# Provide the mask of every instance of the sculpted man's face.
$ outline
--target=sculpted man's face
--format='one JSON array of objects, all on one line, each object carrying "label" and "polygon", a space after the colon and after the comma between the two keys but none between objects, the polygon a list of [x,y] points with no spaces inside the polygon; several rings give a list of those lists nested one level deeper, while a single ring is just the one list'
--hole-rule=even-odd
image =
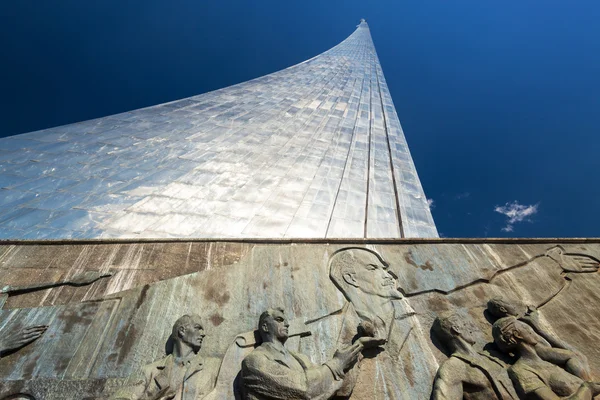
[{"label": "sculpted man's face", "polygon": [[361,251],[357,256],[357,263],[353,277],[355,284],[362,292],[386,298],[401,298],[402,294],[398,291],[395,277],[388,271],[388,267],[381,262],[375,255]]},{"label": "sculpted man's face", "polygon": [[455,320],[453,323],[453,331],[457,334],[470,345],[474,345],[476,342],[475,328],[471,324],[465,323],[461,321]]},{"label": "sculpted man's face", "polygon": [[518,320],[514,322],[514,326],[515,332],[514,336],[516,340],[521,341],[534,346],[538,343],[538,336],[529,325],[521,321]]},{"label": "sculpted man's face", "polygon": [[507,317],[497,321],[494,325],[492,330],[495,342],[504,351],[509,352],[522,346],[527,345],[534,346],[539,343],[539,337],[529,325],[512,317]]},{"label": "sculpted man's face", "polygon": [[526,308],[524,305],[516,301],[509,302],[505,300],[501,299],[496,299],[492,300],[495,303],[496,313],[498,317],[510,316],[519,317],[525,314]]},{"label": "sculpted man's face", "polygon": [[201,348],[205,334],[204,329],[202,323],[198,318],[194,318],[186,325],[179,331],[179,335],[182,341],[187,344],[191,347],[197,350]]},{"label": "sculpted man's face", "polygon": [[288,321],[283,312],[278,310],[274,310],[270,316],[265,319],[262,329],[266,329],[268,333],[275,339],[283,343],[287,340],[289,333],[288,331],[289,325]]}]

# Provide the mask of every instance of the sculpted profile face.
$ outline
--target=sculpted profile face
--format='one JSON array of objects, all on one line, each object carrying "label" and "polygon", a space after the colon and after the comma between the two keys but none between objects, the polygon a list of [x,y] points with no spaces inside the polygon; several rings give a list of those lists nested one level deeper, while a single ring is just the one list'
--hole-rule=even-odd
[{"label": "sculpted profile face", "polygon": [[473,346],[476,342],[475,328],[472,325],[467,323],[458,315],[454,313],[446,313],[437,317],[433,325],[433,329],[435,333],[441,341],[447,344],[456,340],[461,339]]},{"label": "sculpted profile face", "polygon": [[197,352],[201,347],[205,336],[206,336],[200,316],[194,314],[190,315],[184,315],[175,322],[172,335],[175,340],[178,340],[192,348]]},{"label": "sculpted profile face", "polygon": [[259,331],[263,341],[272,341],[276,340],[283,343],[288,339],[289,333],[288,329],[289,325],[287,318],[285,317],[284,310],[280,308],[270,309],[262,313],[259,319]]},{"label": "sculpted profile face", "polygon": [[502,318],[495,322],[492,328],[492,334],[496,344],[502,351],[511,352],[516,349],[522,344],[526,344],[534,346],[538,343],[538,337],[531,327],[525,323],[516,319],[515,317],[510,316],[508,317]]},{"label": "sculpted profile face", "polygon": [[384,298],[391,298],[395,299],[402,298],[402,294],[398,291],[397,286],[396,278],[389,270],[389,265],[376,253],[370,250],[362,248],[343,249],[334,254],[330,261],[330,277],[343,292],[348,296],[350,291],[356,290],[367,295],[372,295]]},{"label": "sculpted profile face", "polygon": [[526,308],[524,305],[516,301],[507,301],[502,298],[494,298],[488,301],[487,308],[490,313],[497,318],[501,318],[510,316],[519,317],[525,314]]}]

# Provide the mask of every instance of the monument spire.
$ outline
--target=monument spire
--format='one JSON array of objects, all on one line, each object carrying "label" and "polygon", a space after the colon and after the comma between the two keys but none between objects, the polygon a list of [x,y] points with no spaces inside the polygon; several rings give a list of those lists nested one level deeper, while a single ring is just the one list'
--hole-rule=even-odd
[{"label": "monument spire", "polygon": [[340,44],[311,59],[272,74],[201,95],[107,117],[0,139],[1,155],[7,166],[0,171],[2,197],[0,239],[28,238],[165,237],[261,237],[366,238],[437,237],[437,233],[365,20],[361,20],[356,30]]}]

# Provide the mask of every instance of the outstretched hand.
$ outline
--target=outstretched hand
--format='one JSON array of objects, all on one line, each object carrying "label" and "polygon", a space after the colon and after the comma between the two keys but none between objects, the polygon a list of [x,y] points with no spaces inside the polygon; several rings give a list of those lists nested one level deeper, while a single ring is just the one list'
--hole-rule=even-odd
[{"label": "outstretched hand", "polygon": [[359,343],[366,349],[373,348],[385,344],[388,340],[378,337],[378,333],[385,329],[385,323],[382,321],[380,321],[380,326],[376,325],[377,319],[376,322],[370,321],[363,321],[357,326],[358,339],[356,339],[355,343]]},{"label": "outstretched hand", "polygon": [[564,271],[569,272],[597,272],[600,268],[600,262],[592,257],[582,254],[569,254],[559,247],[554,247],[545,254],[560,264]]},{"label": "outstretched hand", "polygon": [[334,354],[333,359],[338,361],[342,368],[345,370],[351,367],[358,359],[360,353],[365,346],[358,341],[353,344],[349,346],[342,349],[337,349]]},{"label": "outstretched hand", "polygon": [[44,325],[37,325],[28,327],[15,331],[11,331],[1,336],[0,337],[0,354],[19,349],[20,348],[36,340],[47,330],[48,326]]},{"label": "outstretched hand", "polygon": [[568,260],[564,263],[563,267],[565,270],[573,272],[596,272],[600,268],[600,264],[594,259],[590,257],[583,255],[564,255],[563,257]]},{"label": "outstretched hand", "polygon": [[336,350],[333,359],[340,368],[345,371],[352,367],[358,360],[359,356],[364,349],[374,348],[381,345],[385,344],[386,340],[381,338],[377,338],[365,336],[358,339],[351,345],[342,349]]}]

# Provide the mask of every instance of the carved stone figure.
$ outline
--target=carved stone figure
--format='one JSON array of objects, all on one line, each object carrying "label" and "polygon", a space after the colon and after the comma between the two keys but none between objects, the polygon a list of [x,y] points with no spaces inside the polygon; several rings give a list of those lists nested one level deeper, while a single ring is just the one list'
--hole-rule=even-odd
[{"label": "carved stone figure", "polygon": [[473,347],[475,340],[472,327],[464,321],[459,315],[452,313],[439,315],[434,322],[432,330],[438,339],[447,349],[452,354],[439,368],[435,379],[432,396],[432,400],[494,400],[517,399],[517,395],[502,363],[498,360],[484,353],[477,352]]},{"label": "carved stone figure", "polygon": [[[339,396],[348,397],[354,393],[359,398],[370,398],[375,392],[380,398],[399,399],[413,399],[420,398],[431,390],[431,382],[435,374],[437,363],[423,333],[414,311],[397,287],[396,275],[389,271],[389,266],[378,253],[366,248],[351,247],[342,249],[333,254],[330,259],[330,278],[347,300],[341,312],[313,320],[318,324],[333,324],[340,327],[337,342],[338,347],[346,346],[352,342],[357,333],[357,326],[369,327],[374,337],[386,340],[386,344],[380,348],[365,352],[360,356],[357,364],[348,373],[343,386],[338,392]],[[418,379],[412,375],[412,371],[419,371]]]},{"label": "carved stone figure", "polygon": [[[228,399],[241,399],[242,395],[241,378],[241,369],[242,361],[258,346],[262,343],[258,329],[238,334],[229,346],[222,357],[216,381],[215,388],[209,395],[205,397],[205,400]],[[300,339],[312,336],[311,331],[300,331],[288,333],[288,339],[286,343],[297,335]]]},{"label": "carved stone figure", "polygon": [[134,384],[118,391],[111,399],[120,400],[194,400],[201,399],[211,391],[214,386],[217,368],[206,366],[203,358],[198,355],[205,336],[203,325],[201,319],[198,315],[184,315],[176,321],[172,329],[173,352],[164,358],[142,368],[140,376]]},{"label": "carved stone figure", "polygon": [[536,348],[539,344],[539,337],[529,325],[512,316],[499,319],[493,324],[492,332],[496,345],[503,351],[507,353],[513,353],[519,358],[509,369],[509,375],[515,386],[521,398],[545,400],[559,399],[590,400],[600,393],[600,384],[583,380],[568,371],[569,361],[565,364],[563,359],[551,359],[545,360],[540,357]]},{"label": "carved stone figure", "polygon": [[72,277],[53,282],[45,282],[19,286],[7,285],[0,287],[0,309],[2,308],[9,295],[24,293],[51,288],[65,285],[78,286],[83,286],[88,285],[102,278],[112,276],[112,274],[110,273],[94,271],[86,271],[77,274]]},{"label": "carved stone figure", "polygon": [[501,298],[494,298],[489,301],[487,309],[494,317],[498,318],[513,317],[530,326],[537,337],[537,342],[534,348],[539,357],[547,361],[554,363],[559,363],[566,366],[567,371],[579,377],[584,380],[590,380],[590,375],[589,366],[587,362],[587,358],[582,354],[578,352],[567,343],[553,335],[542,327],[539,318],[539,313],[536,307],[530,306],[526,306],[517,301],[507,301]]},{"label": "carved stone figure", "polygon": [[356,361],[361,350],[382,344],[383,341],[368,337],[359,338],[354,344],[336,351],[332,359],[321,365],[315,365],[306,356],[287,350],[284,345],[288,337],[288,330],[289,324],[281,308],[267,310],[260,315],[258,329],[263,343],[242,361],[242,387],[244,399],[253,400],[266,399],[273,400],[330,399],[341,386],[345,373]]}]

